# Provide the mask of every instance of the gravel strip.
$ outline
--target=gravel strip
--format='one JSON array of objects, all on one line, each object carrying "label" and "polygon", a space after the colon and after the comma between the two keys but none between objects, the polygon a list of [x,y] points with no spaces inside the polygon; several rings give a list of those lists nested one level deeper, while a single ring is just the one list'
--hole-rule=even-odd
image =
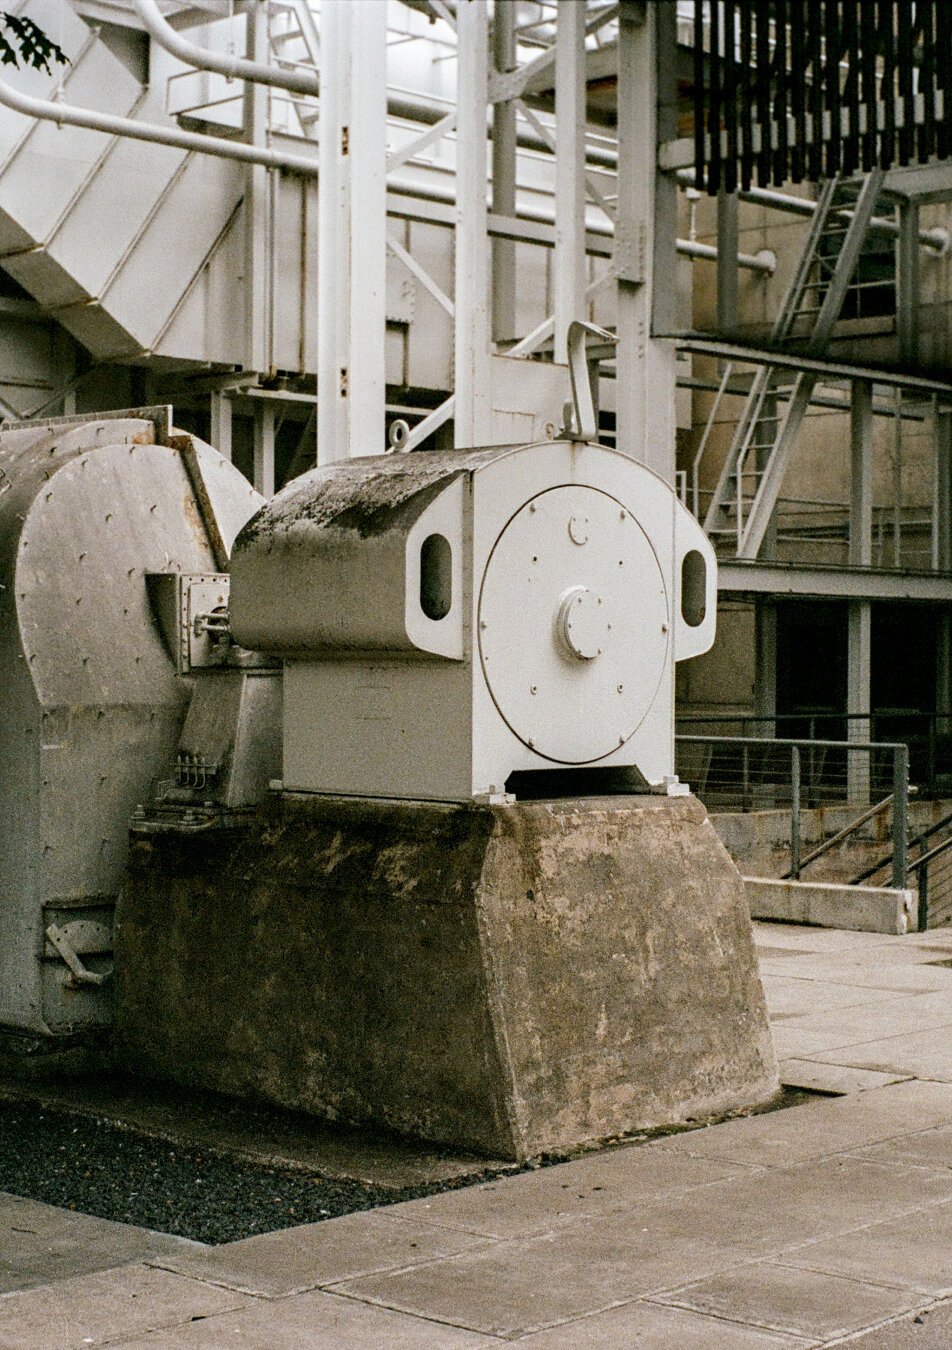
[{"label": "gravel strip", "polygon": [[[154,1138],[89,1115],[63,1111],[33,1102],[0,1102],[0,1190],[87,1214],[213,1245],[468,1186],[519,1168],[482,1167],[476,1162],[472,1173],[423,1185],[390,1188],[347,1179],[330,1179],[304,1169],[265,1165],[209,1149]],[[823,1094],[788,1087],[770,1107],[730,1113],[737,1116],[797,1105]],[[635,1144],[690,1129],[690,1125],[645,1132],[616,1142]],[[564,1158],[552,1157],[527,1166],[556,1165]]]},{"label": "gravel strip", "polygon": [[216,1244],[422,1196],[485,1179],[490,1174],[482,1170],[455,1182],[399,1189],[375,1187],[357,1181],[331,1180],[300,1171],[264,1166],[191,1147],[167,1143],[97,1120],[33,1105],[0,1103],[0,1190],[99,1217]]}]

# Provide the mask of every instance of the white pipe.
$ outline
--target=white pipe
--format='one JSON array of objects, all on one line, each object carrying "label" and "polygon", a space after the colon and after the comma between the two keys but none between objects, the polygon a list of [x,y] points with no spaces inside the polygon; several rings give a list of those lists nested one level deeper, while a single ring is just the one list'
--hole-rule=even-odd
[{"label": "white pipe", "polygon": [[275,169],[282,169],[317,177],[318,160],[209,136],[137,121],[133,119],[93,111],[54,101],[38,98],[22,93],[0,79],[0,103],[23,115],[158,144],[166,145]]},{"label": "white pipe", "polygon": [[245,79],[255,83],[269,85],[302,95],[319,95],[319,77],[314,71],[292,71],[231,55],[216,53],[191,43],[170,26],[161,13],[155,0],[134,0],[136,10],[151,36],[166,50],[183,62],[197,68],[221,74],[230,79]]},{"label": "white pipe", "polygon": [[[779,191],[752,186],[750,189],[737,191],[739,200],[811,217],[817,209],[816,202]],[[920,245],[943,257],[950,245],[950,233],[940,226],[927,230],[920,230],[918,234]],[[870,230],[896,237],[900,232],[900,226],[893,220],[882,217],[873,217],[870,222]],[[695,184],[695,171],[691,169],[677,170],[676,178],[682,186],[693,188]],[[843,216],[851,216],[852,212],[845,209],[837,213]]]}]

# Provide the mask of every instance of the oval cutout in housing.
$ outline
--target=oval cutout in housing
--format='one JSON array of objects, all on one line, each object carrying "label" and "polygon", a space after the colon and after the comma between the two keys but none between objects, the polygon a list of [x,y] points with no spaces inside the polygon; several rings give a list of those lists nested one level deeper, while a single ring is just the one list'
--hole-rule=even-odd
[{"label": "oval cutout in housing", "polygon": [[446,617],[452,606],[452,547],[443,534],[433,533],[423,540],[420,553],[420,608],[427,618],[437,621]]},{"label": "oval cutout in housing", "polygon": [[689,627],[698,627],[703,623],[706,615],[706,591],[707,569],[705,558],[698,550],[694,549],[686,553],[682,561],[681,574],[680,603],[682,618]]}]

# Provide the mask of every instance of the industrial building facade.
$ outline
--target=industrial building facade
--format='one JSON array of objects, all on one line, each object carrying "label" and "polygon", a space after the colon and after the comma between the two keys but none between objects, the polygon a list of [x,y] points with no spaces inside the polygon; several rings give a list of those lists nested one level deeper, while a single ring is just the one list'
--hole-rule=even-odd
[{"label": "industrial building facade", "polygon": [[[796,717],[846,715],[860,740],[869,714],[942,714],[952,705],[948,648],[952,527],[949,520],[950,174],[944,128],[945,7],[903,0],[868,22],[873,5],[824,6],[515,0],[501,2],[233,0],[31,0],[22,8],[64,49],[70,64],[45,72],[4,70],[0,104],[0,409],[8,420],[172,403],[179,428],[201,435],[234,461],[264,496],[314,463],[360,454],[533,440],[559,427],[567,391],[566,332],[571,318],[588,318],[618,339],[598,350],[602,432],[668,479],[704,525],[720,556],[721,628],[714,652],[680,669],[680,712],[687,717]],[[676,368],[677,402],[662,392]]]}]

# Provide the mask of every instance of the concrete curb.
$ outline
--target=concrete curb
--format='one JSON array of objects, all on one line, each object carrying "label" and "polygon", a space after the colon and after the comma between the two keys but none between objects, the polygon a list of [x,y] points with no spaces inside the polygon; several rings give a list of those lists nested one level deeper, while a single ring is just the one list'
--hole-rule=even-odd
[{"label": "concrete curb", "polygon": [[798,882],[745,876],[744,881],[751,918],[783,921],[857,931],[877,932],[900,935],[908,932],[914,925],[916,896],[913,890],[829,883]]}]

